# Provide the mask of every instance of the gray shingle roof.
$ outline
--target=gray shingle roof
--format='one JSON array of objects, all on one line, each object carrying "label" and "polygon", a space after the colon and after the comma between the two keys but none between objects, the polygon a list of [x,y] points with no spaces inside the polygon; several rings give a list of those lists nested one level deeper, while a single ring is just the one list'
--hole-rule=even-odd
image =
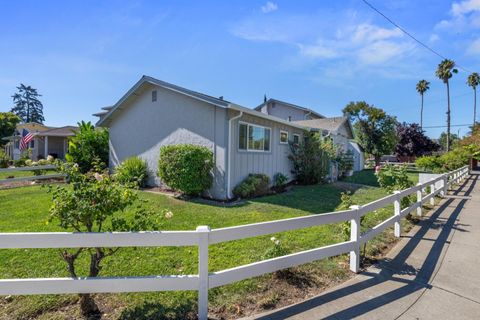
[{"label": "gray shingle roof", "polygon": [[65,127],[54,128],[41,132],[40,132],[36,135],[43,136],[61,136],[59,137],[73,136],[78,129],[78,127],[72,126],[63,126]]},{"label": "gray shingle roof", "polygon": [[324,130],[335,131],[339,129],[344,123],[344,122],[348,120],[348,117],[342,116],[341,117],[337,117],[318,119],[308,120],[294,121],[294,123],[313,129],[320,129]]}]

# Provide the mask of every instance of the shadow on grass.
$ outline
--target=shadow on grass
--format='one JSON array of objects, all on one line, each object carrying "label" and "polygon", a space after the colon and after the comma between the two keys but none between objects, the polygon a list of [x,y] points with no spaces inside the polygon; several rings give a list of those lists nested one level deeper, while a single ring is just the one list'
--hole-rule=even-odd
[{"label": "shadow on grass", "polygon": [[148,302],[144,304],[130,309],[124,310],[121,314],[118,319],[121,320],[140,320],[163,319],[197,319],[197,305],[192,301],[185,301],[177,305],[171,306],[166,306],[156,303]]}]

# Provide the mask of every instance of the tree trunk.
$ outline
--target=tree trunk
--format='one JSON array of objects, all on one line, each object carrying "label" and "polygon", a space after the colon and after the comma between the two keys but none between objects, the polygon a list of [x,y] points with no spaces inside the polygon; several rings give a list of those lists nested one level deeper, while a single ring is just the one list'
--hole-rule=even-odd
[{"label": "tree trunk", "polygon": [[79,294],[80,298],[80,307],[82,315],[88,319],[96,318],[100,319],[100,311],[94,300],[90,294]]},{"label": "tree trunk", "polygon": [[381,156],[376,155],[374,156],[375,166],[379,166],[381,161]]},{"label": "tree trunk", "polygon": [[473,136],[474,127],[475,129],[476,119],[476,87],[474,87],[474,110],[473,119],[472,134]]},{"label": "tree trunk", "polygon": [[447,88],[447,137],[446,146],[447,152],[450,151],[450,133],[451,121],[450,112],[451,114],[450,107],[450,100],[449,87],[449,83],[448,81],[446,82]]},{"label": "tree trunk", "polygon": [[420,127],[423,131],[423,116],[424,100],[424,96],[422,92],[421,97],[421,108],[420,123]]}]

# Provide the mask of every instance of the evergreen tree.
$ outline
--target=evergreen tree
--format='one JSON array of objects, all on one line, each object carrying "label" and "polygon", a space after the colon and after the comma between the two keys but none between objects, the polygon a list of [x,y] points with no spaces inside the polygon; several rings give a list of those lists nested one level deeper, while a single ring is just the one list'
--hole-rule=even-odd
[{"label": "evergreen tree", "polygon": [[30,86],[25,86],[24,84],[20,84],[17,88],[19,91],[12,96],[13,100],[14,106],[10,111],[15,114],[22,119],[22,122],[26,123],[33,122],[42,124],[45,120],[43,114],[43,105],[39,99],[41,96],[37,91],[37,89],[35,89]]}]

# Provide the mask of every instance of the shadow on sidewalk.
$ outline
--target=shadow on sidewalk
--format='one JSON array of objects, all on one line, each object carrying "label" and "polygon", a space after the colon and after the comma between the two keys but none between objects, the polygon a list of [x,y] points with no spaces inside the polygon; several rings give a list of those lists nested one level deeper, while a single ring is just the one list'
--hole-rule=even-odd
[{"label": "shadow on sidewalk", "polygon": [[[334,290],[298,304],[277,311],[256,319],[282,319],[293,316],[349,295],[383,283],[387,281],[399,281],[405,283],[406,285],[377,297],[371,298],[357,305],[338,311],[325,319],[350,319],[361,315],[420,290],[430,287],[428,283],[434,278],[436,265],[440,258],[445,245],[452,231],[458,229],[456,221],[467,200],[449,199],[438,207],[429,218],[420,222],[418,230],[392,260],[385,259],[379,262],[380,273],[374,274],[366,271],[361,274],[370,278],[364,281]],[[417,269],[405,263],[408,258],[423,239],[431,227],[441,229],[440,233],[436,239],[427,239],[434,242],[421,268]],[[471,174],[463,184],[452,193],[455,195],[460,194],[470,196],[480,176],[478,172]],[[458,202],[449,217],[445,219],[438,218],[454,201]],[[394,276],[406,274],[415,276],[413,280],[396,277]]]}]

